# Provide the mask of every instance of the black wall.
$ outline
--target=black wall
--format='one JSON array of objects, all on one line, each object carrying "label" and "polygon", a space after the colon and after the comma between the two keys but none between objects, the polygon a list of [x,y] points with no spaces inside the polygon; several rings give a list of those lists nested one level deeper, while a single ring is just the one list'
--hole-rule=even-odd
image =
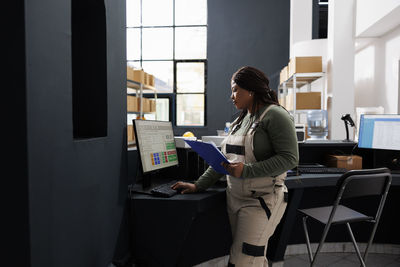
[{"label": "black wall", "polygon": [[3,48],[3,54],[2,59],[4,67],[2,73],[2,134],[3,138],[2,147],[2,172],[1,176],[2,180],[1,201],[1,219],[2,221],[0,234],[2,253],[1,266],[30,266],[29,219],[28,186],[27,135],[26,126],[27,122],[26,118],[25,55],[25,36],[24,1],[19,0],[2,3],[2,22],[3,36],[2,40]]},{"label": "black wall", "polygon": [[236,0],[218,0],[216,1],[208,1],[208,25],[207,48],[208,67],[206,104],[207,108],[207,128],[181,128],[175,130],[175,134],[180,135],[187,130],[192,130],[198,138],[204,135],[216,135],[216,130],[224,128],[225,122],[232,121],[238,112],[232,104],[230,97],[230,80],[234,72],[242,66],[248,65],[256,67],[265,72],[271,81],[271,88],[277,89],[280,71],[289,61],[290,0],[252,0],[248,1]]},{"label": "black wall", "polygon": [[[61,266],[71,267],[108,266],[117,253],[118,238],[125,225],[124,216],[127,186],[126,125],[126,69],[125,0],[94,0],[105,8],[106,44],[97,44],[102,47],[106,47],[106,77],[99,77],[105,84],[107,98],[105,111],[106,129],[96,138],[74,138],[73,129],[72,37],[74,33],[71,24],[71,0],[37,0],[25,2],[26,52],[26,83],[27,153],[21,154],[26,156],[28,164],[27,177],[29,192],[22,197],[29,196],[29,213],[23,210],[30,218],[29,227],[30,231],[31,263],[32,267]],[[93,79],[87,89],[96,92],[96,79]],[[95,10],[89,10],[86,15],[90,18]],[[93,51],[97,51],[96,42],[92,42]],[[94,29],[87,27],[82,29],[89,32]],[[96,69],[96,63],[86,65]]]}]

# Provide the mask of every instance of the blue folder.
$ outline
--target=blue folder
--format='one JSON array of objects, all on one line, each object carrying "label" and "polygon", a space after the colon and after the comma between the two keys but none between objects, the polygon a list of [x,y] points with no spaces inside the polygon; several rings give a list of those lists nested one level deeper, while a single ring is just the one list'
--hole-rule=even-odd
[{"label": "blue folder", "polygon": [[229,163],[229,162],[219,149],[212,143],[197,141],[187,140],[185,139],[184,141],[189,144],[192,149],[211,166],[219,173],[225,174],[229,174],[228,173],[222,165],[221,167],[221,162],[225,162]]}]

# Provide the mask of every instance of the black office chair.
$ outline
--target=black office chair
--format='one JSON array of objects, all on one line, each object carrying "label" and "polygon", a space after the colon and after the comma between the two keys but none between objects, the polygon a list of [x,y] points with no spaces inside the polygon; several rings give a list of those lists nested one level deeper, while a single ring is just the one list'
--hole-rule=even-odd
[{"label": "black office chair", "polygon": [[[329,206],[297,210],[303,214],[303,224],[307,246],[310,262],[310,266],[314,265],[317,256],[321,249],[331,225],[340,224],[346,224],[349,234],[354,245],[355,250],[362,266],[365,266],[365,262],[367,258],[369,248],[372,243],[380,218],[391,182],[392,178],[389,168],[379,168],[377,169],[354,170],[344,173],[337,182],[338,191],[333,205]],[[340,204],[342,199],[364,196],[371,196],[374,195],[380,195],[380,202],[375,216],[368,216]],[[373,223],[373,229],[366,248],[363,257],[361,255],[349,223],[365,221]],[[306,221],[309,216],[325,225],[321,240],[314,255],[312,252],[308,233]]]}]

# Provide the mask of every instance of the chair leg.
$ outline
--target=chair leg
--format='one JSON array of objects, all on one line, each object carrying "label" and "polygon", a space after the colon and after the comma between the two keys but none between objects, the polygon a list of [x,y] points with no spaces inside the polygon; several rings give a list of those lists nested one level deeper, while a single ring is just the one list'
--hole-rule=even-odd
[{"label": "chair leg", "polygon": [[346,223],[347,228],[348,230],[353,244],[356,252],[361,264],[361,266],[365,267],[366,266],[364,261],[362,257],[358,247],[352,231],[349,223]]},{"label": "chair leg", "polygon": [[314,255],[313,255],[312,251],[309,237],[308,232],[306,221],[308,217],[309,216],[305,216],[304,218],[303,216],[303,226],[306,239],[307,246],[310,262],[310,267],[312,267],[314,264],[316,260],[316,258],[321,249],[323,245],[330,227],[330,222],[326,225],[325,226],[322,236],[321,240]]},{"label": "chair leg", "polygon": [[310,243],[308,231],[306,221],[308,217],[309,216],[304,216],[303,219],[303,225],[305,236],[307,248],[309,256],[310,263],[314,262],[313,261],[313,258],[312,251]]},{"label": "chair leg", "polygon": [[369,249],[373,241],[374,237],[378,224],[379,219],[376,221],[375,221],[372,232],[366,247],[363,258],[364,262],[366,262],[368,254]]},{"label": "chair leg", "polygon": [[312,267],[316,260],[317,255],[320,251],[321,250],[327,235],[331,225],[330,220],[325,226],[322,236],[322,237],[316,251],[314,255],[314,258],[312,263],[310,267]]}]

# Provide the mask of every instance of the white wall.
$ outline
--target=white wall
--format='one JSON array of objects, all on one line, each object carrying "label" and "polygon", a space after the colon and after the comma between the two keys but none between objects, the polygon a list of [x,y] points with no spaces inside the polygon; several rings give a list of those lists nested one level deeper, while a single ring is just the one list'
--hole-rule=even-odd
[{"label": "white wall", "polygon": [[399,72],[400,50],[400,26],[394,30],[379,38],[369,39],[369,43],[355,53],[354,77],[355,89],[355,107],[368,107],[383,106],[385,113],[399,113]]},{"label": "white wall", "polygon": [[291,0],[290,3],[290,59],[294,56],[292,51],[293,45],[299,42],[312,39],[312,0]]},{"label": "white wall", "polygon": [[327,39],[314,39],[312,40],[300,41],[293,44],[291,50],[293,54],[291,55],[294,57],[300,57],[305,56],[303,57],[312,56],[321,56],[322,58],[322,64],[323,72],[326,72],[327,52]]},{"label": "white wall", "polygon": [[377,37],[382,35],[386,33],[399,25],[400,21],[400,0],[357,0],[356,23],[356,37]]}]

